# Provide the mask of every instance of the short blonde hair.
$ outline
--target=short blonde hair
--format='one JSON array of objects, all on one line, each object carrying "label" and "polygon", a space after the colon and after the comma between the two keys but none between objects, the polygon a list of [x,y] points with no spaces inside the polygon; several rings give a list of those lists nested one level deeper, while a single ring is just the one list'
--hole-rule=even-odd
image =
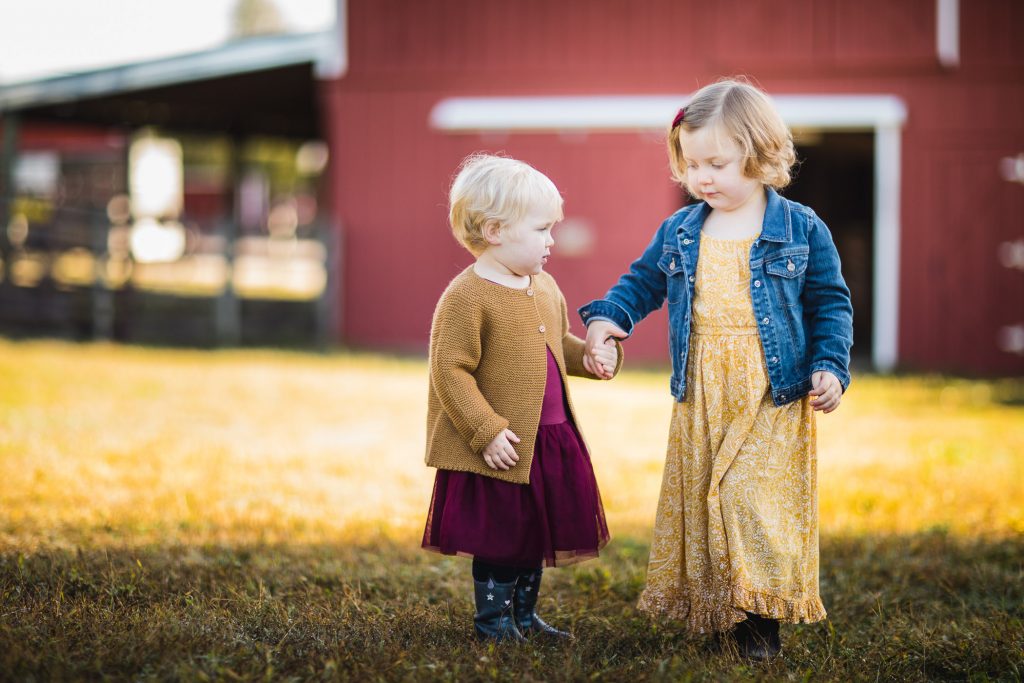
[{"label": "short blonde hair", "polygon": [[693,194],[693,189],[688,186],[686,178],[686,166],[680,140],[681,130],[691,132],[709,126],[719,126],[739,147],[744,157],[743,174],[777,190],[786,187],[791,179],[790,171],[796,160],[791,133],[772,102],[763,91],[743,80],[733,78],[721,80],[698,90],[685,107],[685,115],[680,124],[670,129],[667,143],[672,175],[679,184]]},{"label": "short blonde hair", "polygon": [[477,257],[489,246],[483,235],[484,226],[493,221],[502,229],[521,220],[532,208],[549,217],[551,223],[563,219],[563,200],[557,188],[549,178],[525,162],[497,155],[477,153],[466,158],[460,166],[449,192],[449,221],[455,239]]}]

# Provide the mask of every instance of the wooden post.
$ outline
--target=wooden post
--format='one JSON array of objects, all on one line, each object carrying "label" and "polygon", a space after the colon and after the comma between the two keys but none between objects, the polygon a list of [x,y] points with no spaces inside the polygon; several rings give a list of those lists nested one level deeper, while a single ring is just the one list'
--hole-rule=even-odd
[{"label": "wooden post", "polygon": [[318,234],[325,251],[325,283],[324,290],[317,301],[316,320],[317,345],[322,352],[328,352],[338,339],[337,328],[340,311],[340,298],[338,294],[338,284],[340,280],[341,248],[340,231],[328,220],[319,225]]},{"label": "wooden post", "polygon": [[224,240],[224,255],[226,267],[226,278],[224,288],[215,305],[215,319],[216,341],[219,346],[237,346],[241,340],[241,315],[240,304],[233,285],[233,276],[236,242],[241,218],[240,201],[240,188],[242,173],[241,151],[243,140],[237,136],[232,139],[231,145],[229,178],[231,197],[231,213],[220,225],[219,231]]},{"label": "wooden post", "polygon": [[92,288],[92,326],[93,338],[97,340],[107,340],[112,339],[114,311],[113,293],[108,287],[105,279],[106,263],[108,252],[108,237],[109,225],[105,211],[93,209],[91,213],[91,247],[94,263],[94,280]]},{"label": "wooden post", "polygon": [[[14,165],[17,159],[20,119],[19,115],[12,113],[7,113],[2,117],[3,133],[3,143],[0,152],[0,187],[2,191],[0,195],[0,267],[7,269],[11,249],[7,231],[7,227],[12,215],[15,196]],[[8,280],[5,272],[4,283]]]},{"label": "wooden post", "polygon": [[233,217],[221,222],[218,232],[224,239],[224,254],[226,269],[226,275],[224,287],[221,293],[217,298],[215,304],[215,326],[216,342],[218,346],[237,346],[240,341],[241,315],[239,302],[233,286],[233,278],[235,239],[237,234],[237,224]]}]

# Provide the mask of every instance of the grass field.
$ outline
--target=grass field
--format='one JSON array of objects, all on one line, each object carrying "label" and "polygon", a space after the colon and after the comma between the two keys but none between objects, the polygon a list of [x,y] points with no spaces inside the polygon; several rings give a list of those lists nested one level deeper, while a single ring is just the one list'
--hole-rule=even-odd
[{"label": "grass field", "polygon": [[266,351],[201,352],[0,340],[0,679],[359,680],[1022,680],[1024,672],[1024,387],[1020,381],[985,382],[922,377],[857,377],[839,412],[819,418],[821,586],[829,621],[784,629],[786,657],[768,665],[751,666],[729,654],[708,652],[706,640],[687,637],[674,624],[651,622],[634,609],[644,577],[671,405],[663,372],[627,372],[610,384],[572,380],[571,389],[593,456],[614,540],[599,560],[547,573],[540,608],[546,619],[577,633],[576,646],[488,647],[473,643],[467,561],[417,550],[434,473],[422,465],[426,386],[423,360],[349,354],[315,355]]}]

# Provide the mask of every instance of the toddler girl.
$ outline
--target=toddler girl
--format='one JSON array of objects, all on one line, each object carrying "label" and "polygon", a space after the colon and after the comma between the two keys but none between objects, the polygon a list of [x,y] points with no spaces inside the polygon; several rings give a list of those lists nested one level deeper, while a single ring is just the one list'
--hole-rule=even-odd
[{"label": "toddler girl", "polygon": [[622,362],[618,344],[596,344],[589,357],[584,355],[584,341],[569,332],[566,303],[554,279],[543,271],[553,245],[552,228],[562,217],[562,198],[550,179],[523,162],[497,156],[473,155],[464,162],[450,190],[450,224],[455,237],[477,260],[453,279],[437,304],[431,329],[426,464],[438,468],[422,545],[428,550],[471,557],[476,609],[474,620],[477,638],[520,641],[533,634],[565,639],[572,636],[549,626],[535,614],[543,566],[561,566],[595,556],[610,538],[589,456],[579,432],[565,382],[566,374],[596,378],[597,365],[603,376],[612,377]]}]

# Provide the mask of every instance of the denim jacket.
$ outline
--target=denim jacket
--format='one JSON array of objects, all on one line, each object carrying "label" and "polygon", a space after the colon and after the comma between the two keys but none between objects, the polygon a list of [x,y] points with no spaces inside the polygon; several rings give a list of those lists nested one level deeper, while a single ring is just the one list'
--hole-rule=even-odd
[{"label": "denim jacket", "polygon": [[[811,388],[811,373],[821,370],[829,371],[839,379],[845,392],[850,382],[849,359],[852,342],[852,309],[849,292],[841,274],[839,256],[827,227],[812,209],[784,198],[767,188],[767,201],[762,230],[750,249],[750,291],[774,404],[782,405],[802,398]],[[684,401],[696,270],[702,224],[712,209],[704,202],[685,206],[663,222],[647,248],[603,299],[596,300],[578,309],[585,325],[595,320],[609,320],[631,335],[636,324],[668,300],[670,347],[672,363],[671,392],[676,401]]]}]

